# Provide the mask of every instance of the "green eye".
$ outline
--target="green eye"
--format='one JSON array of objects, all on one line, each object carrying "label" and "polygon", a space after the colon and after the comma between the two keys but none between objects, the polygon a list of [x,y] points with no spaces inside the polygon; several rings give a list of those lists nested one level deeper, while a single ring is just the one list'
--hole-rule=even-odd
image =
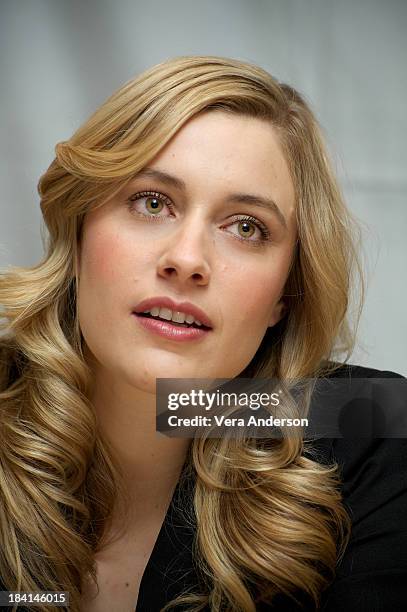
[{"label": "green eye", "polygon": [[241,220],[238,226],[238,230],[241,236],[246,238],[247,237],[251,237],[255,231],[254,225],[245,220]]},{"label": "green eye", "polygon": [[153,213],[153,214],[161,212],[164,203],[157,198],[151,196],[146,198],[146,203],[145,205],[148,212]]}]

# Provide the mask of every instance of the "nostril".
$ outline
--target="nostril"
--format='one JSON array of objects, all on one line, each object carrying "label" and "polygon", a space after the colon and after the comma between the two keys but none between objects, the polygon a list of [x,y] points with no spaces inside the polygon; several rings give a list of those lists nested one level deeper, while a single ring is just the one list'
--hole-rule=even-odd
[{"label": "nostril", "polygon": [[165,267],[164,271],[166,274],[171,275],[177,274],[177,272],[176,268],[170,267],[166,268]]}]

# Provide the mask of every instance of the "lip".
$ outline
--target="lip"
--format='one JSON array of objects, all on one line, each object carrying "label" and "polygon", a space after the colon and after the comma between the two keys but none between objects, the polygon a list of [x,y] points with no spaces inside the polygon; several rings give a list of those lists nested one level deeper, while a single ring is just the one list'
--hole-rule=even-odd
[{"label": "lip", "polygon": [[205,327],[186,327],[178,326],[168,321],[151,318],[142,317],[133,312],[132,315],[143,328],[152,333],[163,337],[168,340],[180,342],[195,341],[202,339],[209,334],[211,330]]},{"label": "lip", "polygon": [[150,310],[154,307],[165,307],[170,309],[173,311],[179,311],[191,315],[196,319],[197,319],[207,328],[213,328],[212,322],[205,312],[197,306],[189,302],[184,302],[178,303],[166,296],[158,296],[143,300],[133,308],[132,312],[136,314],[141,313],[147,310]]}]

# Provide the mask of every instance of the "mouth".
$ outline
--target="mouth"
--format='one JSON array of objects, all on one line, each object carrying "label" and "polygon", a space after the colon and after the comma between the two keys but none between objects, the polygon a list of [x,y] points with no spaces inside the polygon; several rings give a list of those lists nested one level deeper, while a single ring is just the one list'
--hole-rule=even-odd
[{"label": "mouth", "polygon": [[172,330],[196,332],[206,332],[213,329],[213,325],[212,321],[206,312],[199,306],[187,301],[177,302],[168,296],[154,296],[143,300],[132,308],[132,313],[138,317],[141,323],[148,325],[160,325]]},{"label": "mouth", "polygon": [[159,317],[160,316],[154,316],[150,313],[146,313],[142,312],[141,313],[133,312],[133,314],[140,318],[144,318],[151,319],[176,327],[183,328],[193,328],[205,331],[211,330],[212,328],[204,324],[203,323],[199,325],[194,322],[190,323],[185,322],[181,323]]},{"label": "mouth", "polygon": [[149,312],[134,312],[133,310],[132,314],[135,318],[140,326],[149,334],[164,338],[165,340],[175,342],[188,342],[199,341],[207,337],[212,328],[205,325],[200,321],[186,322],[178,322],[154,315]]}]

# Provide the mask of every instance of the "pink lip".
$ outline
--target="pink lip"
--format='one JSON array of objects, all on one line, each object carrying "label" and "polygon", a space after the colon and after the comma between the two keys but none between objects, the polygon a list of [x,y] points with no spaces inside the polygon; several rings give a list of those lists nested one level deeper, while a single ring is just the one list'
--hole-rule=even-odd
[{"label": "pink lip", "polygon": [[[162,296],[150,298],[141,301],[133,310],[134,313],[141,313],[147,310],[150,310],[154,307],[165,307],[175,311],[179,311],[191,315],[196,319],[197,319],[205,326],[209,328],[213,327],[212,323],[208,316],[198,307],[188,302],[177,303],[168,297]],[[171,327],[178,330],[206,331],[193,328],[179,328],[172,325]],[[144,321],[153,321],[152,319],[140,318]],[[157,321],[157,322],[161,323],[163,322]]]},{"label": "pink lip", "polygon": [[185,341],[196,340],[202,338],[210,332],[210,330],[206,328],[184,327],[178,326],[167,321],[139,316],[133,312],[133,315],[144,328],[167,339],[178,341]]}]

